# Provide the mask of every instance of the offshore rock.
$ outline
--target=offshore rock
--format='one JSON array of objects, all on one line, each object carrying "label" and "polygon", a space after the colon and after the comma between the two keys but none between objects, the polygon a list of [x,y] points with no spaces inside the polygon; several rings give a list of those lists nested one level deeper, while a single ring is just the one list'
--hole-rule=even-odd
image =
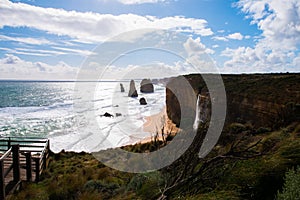
[{"label": "offshore rock", "polygon": [[113,115],[107,112],[104,112],[106,113],[100,116],[102,117],[115,117]]},{"label": "offshore rock", "polygon": [[130,85],[130,87],[128,95],[130,97],[138,97],[138,94],[136,89],[134,80],[131,80]]},{"label": "offshore rock", "polygon": [[121,92],[125,92],[125,91],[124,87],[122,83],[120,83],[120,88]]},{"label": "offshore rock", "polygon": [[140,105],[147,105],[147,102],[145,98],[143,97],[144,98],[140,98],[139,103],[140,101]]},{"label": "offshore rock", "polygon": [[140,87],[140,91],[143,93],[152,93],[154,92],[154,88],[153,84],[150,79],[143,79],[141,82]]}]

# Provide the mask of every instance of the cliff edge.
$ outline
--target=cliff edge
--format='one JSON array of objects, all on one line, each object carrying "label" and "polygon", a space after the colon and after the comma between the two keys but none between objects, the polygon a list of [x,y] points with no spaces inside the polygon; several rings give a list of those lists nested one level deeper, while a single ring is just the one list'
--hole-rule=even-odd
[{"label": "cliff edge", "polygon": [[[300,74],[287,74],[262,74],[222,75],[227,98],[227,103],[226,124],[238,121],[244,123],[249,123],[256,127],[272,127],[278,125],[281,123],[288,123],[292,120],[299,120],[300,112]],[[179,77],[173,78],[170,79],[167,85],[166,94],[166,104],[168,117],[179,127],[181,121],[187,116],[191,118],[195,115],[197,94],[200,94],[205,97],[209,98],[209,93],[205,83],[200,74],[192,74],[183,76],[189,83],[192,88],[194,93],[190,92],[178,81]],[[190,111],[189,115],[182,116],[181,109]],[[217,77],[217,75],[205,75],[212,79]]]}]

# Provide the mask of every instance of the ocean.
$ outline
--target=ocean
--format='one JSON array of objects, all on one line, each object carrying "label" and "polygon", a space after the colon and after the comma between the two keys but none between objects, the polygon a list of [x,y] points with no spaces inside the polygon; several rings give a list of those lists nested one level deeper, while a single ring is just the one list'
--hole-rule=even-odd
[{"label": "ocean", "polygon": [[[121,83],[125,86],[125,93],[120,92],[120,82],[62,82],[28,81],[0,81],[0,137],[8,136],[35,137],[46,137],[50,139],[50,147],[52,151],[57,152],[62,150],[79,152],[83,151],[88,152],[98,151],[104,149],[122,146],[140,141],[151,136],[153,133],[145,132],[143,127],[146,121],[147,116],[155,115],[163,111],[165,107],[165,86],[158,84],[154,86],[154,93],[145,94],[139,92],[139,82],[135,81],[139,97],[135,98],[128,97],[129,82],[125,81]],[[140,105],[139,100],[142,96],[145,98],[148,104],[146,105]],[[103,116],[106,112],[112,114],[114,117],[107,117]]]}]

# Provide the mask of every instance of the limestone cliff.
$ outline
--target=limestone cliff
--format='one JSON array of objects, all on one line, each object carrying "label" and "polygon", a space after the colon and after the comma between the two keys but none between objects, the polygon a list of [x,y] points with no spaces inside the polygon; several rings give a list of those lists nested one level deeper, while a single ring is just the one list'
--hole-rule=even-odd
[{"label": "limestone cliff", "polygon": [[[270,127],[274,126],[274,123],[280,123],[287,118],[295,121],[299,120],[300,90],[300,74],[252,74],[250,75],[222,75],[225,87],[227,99],[227,106],[226,123],[230,123],[239,121],[244,122],[248,122],[257,127],[263,126],[265,127],[269,126]],[[207,88],[200,74],[185,75],[184,77],[193,89],[193,93],[181,84],[178,77],[170,79],[166,91],[166,101],[168,118],[169,117],[178,127],[183,118],[181,112],[183,110],[190,112],[189,114],[185,113],[185,116],[191,117],[196,115],[194,115],[196,104],[197,95]],[[209,97],[209,93],[205,93],[206,96]],[[215,74],[210,77],[214,78]],[[181,99],[179,104],[178,98]]]}]

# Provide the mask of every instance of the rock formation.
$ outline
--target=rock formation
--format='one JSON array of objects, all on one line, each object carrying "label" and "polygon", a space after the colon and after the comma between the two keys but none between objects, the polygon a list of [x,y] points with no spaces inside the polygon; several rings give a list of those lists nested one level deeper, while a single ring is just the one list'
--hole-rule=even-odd
[{"label": "rock formation", "polygon": [[134,80],[131,80],[130,85],[130,87],[128,95],[130,97],[138,97],[138,94],[136,89]]},{"label": "rock formation", "polygon": [[191,128],[193,126],[194,118],[196,113],[197,93],[194,92],[194,90],[189,83],[185,77],[181,76],[175,78],[171,78],[168,83],[166,89],[166,105],[168,117],[172,122],[176,124],[177,127],[182,127],[181,121],[185,121],[185,127],[190,125]]},{"label": "rock formation", "polygon": [[122,83],[120,83],[120,88],[121,92],[125,92],[125,91],[124,87]]},{"label": "rock formation", "polygon": [[143,96],[141,99],[140,97],[139,103],[140,101],[140,105],[147,105],[147,102],[145,98]]},{"label": "rock formation", "polygon": [[[296,105],[299,104],[300,94],[296,92],[299,91],[299,86],[300,76],[296,74],[270,74],[254,75],[222,75],[225,87],[227,99],[227,107],[226,124],[237,122],[237,120],[244,123],[246,122],[250,123],[255,127],[272,127],[276,123],[276,119],[281,112],[287,108],[287,103],[292,102]],[[195,107],[197,96],[187,92],[189,91],[180,82],[180,77],[169,79],[166,91],[166,101],[167,113],[170,120],[179,126],[183,119],[190,117],[188,116],[183,116],[182,110],[190,110],[193,117],[195,112],[192,107]],[[202,93],[203,101],[205,98],[210,99],[209,93],[205,91],[206,85],[200,74],[184,76],[194,90],[195,95],[196,94]],[[215,79],[214,74],[207,78]],[[207,109],[211,109],[210,105]],[[217,100],[213,98],[215,102]]]},{"label": "rock formation", "polygon": [[100,116],[102,117],[115,117],[113,115],[107,112],[104,112],[106,113]]},{"label": "rock formation", "polygon": [[152,93],[154,92],[154,88],[153,84],[150,79],[143,79],[141,82],[140,87],[140,91],[143,93]]}]

